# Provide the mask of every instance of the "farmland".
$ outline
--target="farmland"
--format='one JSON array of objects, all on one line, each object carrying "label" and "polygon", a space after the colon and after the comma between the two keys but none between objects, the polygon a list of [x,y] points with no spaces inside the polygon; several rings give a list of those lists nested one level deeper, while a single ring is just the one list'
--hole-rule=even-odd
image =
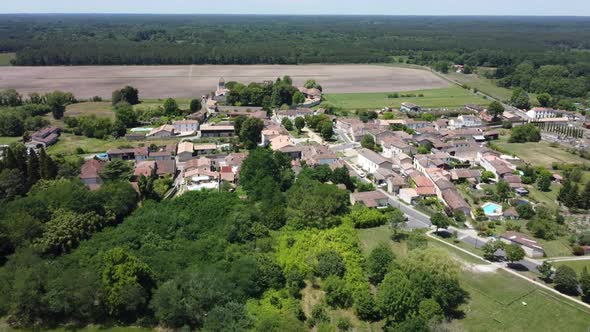
[{"label": "farmland", "polygon": [[[329,93],[324,96],[326,101],[345,109],[374,109],[386,107],[398,108],[402,102],[409,102],[414,103],[424,108],[458,108],[470,103],[474,104],[487,105],[489,101],[458,86],[445,87],[447,88],[417,90],[405,92],[399,94],[407,94],[416,95],[416,97],[409,97],[389,98],[390,93],[402,91],[393,89],[386,93]],[[426,70],[421,72],[429,73]],[[423,94],[423,98],[418,96]]]},{"label": "farmland", "polygon": [[547,168],[551,168],[553,163],[564,164],[580,164],[589,163],[589,161],[578,156],[570,153],[558,147],[554,147],[549,143],[545,141],[525,143],[508,143],[508,136],[503,136],[499,141],[495,142],[496,145],[507,152],[517,156],[527,163],[529,163],[535,166],[542,166]]},{"label": "farmland", "polygon": [[139,89],[141,98],[192,98],[207,94],[214,90],[221,76],[227,81],[235,80],[247,83],[274,79],[287,75],[292,77],[296,86],[308,79],[315,79],[323,86],[326,93],[356,93],[403,91],[448,87],[449,83],[431,72],[417,69],[371,65],[229,65],[225,66],[213,65],[185,65],[183,66],[97,66],[43,67],[0,67],[0,89],[13,88],[24,94],[32,92],[44,92],[56,90],[69,91],[79,98],[89,98],[95,96],[110,98],[112,91],[126,85],[132,85]]}]

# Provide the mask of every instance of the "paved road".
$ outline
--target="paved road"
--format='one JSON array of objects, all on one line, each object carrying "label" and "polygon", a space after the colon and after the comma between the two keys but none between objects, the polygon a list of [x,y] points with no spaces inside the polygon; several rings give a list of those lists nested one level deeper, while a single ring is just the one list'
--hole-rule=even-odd
[{"label": "paved road", "polygon": [[357,148],[360,147],[360,143],[356,142],[353,142],[344,130],[335,128],[334,131],[340,138],[344,143],[336,145],[331,146],[330,149],[334,151],[340,151]]}]

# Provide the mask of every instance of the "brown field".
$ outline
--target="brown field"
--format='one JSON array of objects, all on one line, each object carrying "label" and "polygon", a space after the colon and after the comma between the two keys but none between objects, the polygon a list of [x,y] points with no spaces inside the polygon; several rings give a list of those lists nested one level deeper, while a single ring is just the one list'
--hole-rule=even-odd
[{"label": "brown field", "polygon": [[62,67],[0,67],[0,89],[14,88],[23,94],[60,90],[72,92],[79,98],[88,98],[94,96],[110,98],[113,90],[129,85],[137,87],[140,91],[140,98],[162,98],[166,97],[187,98],[203,95],[214,90],[220,77],[227,81],[234,80],[245,82],[272,80],[279,76],[290,75],[296,84],[301,84],[308,79],[314,78],[323,86],[326,93],[395,92],[447,87],[449,83],[426,70],[374,65],[321,65],[237,65],[135,66],[84,66]]}]

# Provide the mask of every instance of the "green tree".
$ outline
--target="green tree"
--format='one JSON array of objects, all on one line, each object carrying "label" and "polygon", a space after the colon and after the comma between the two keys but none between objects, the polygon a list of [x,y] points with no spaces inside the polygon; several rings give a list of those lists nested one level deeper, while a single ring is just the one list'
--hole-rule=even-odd
[{"label": "green tree", "polygon": [[554,277],[555,289],[563,293],[570,295],[578,295],[578,282],[576,272],[570,267],[565,265],[561,265],[557,267]]},{"label": "green tree", "polygon": [[544,280],[546,281],[550,281],[553,273],[553,268],[552,264],[547,261],[544,261],[542,264],[537,267],[537,269],[541,274]]},{"label": "green tree", "polygon": [[116,118],[117,122],[122,123],[126,128],[130,128],[134,127],[137,123],[137,115],[130,104],[126,103],[118,103],[115,108]]},{"label": "green tree", "polygon": [[330,140],[334,134],[332,122],[330,121],[323,121],[321,124],[321,128],[320,132],[323,139],[326,140]]},{"label": "green tree", "polygon": [[552,103],[552,97],[550,94],[546,93],[542,93],[538,95],[537,96],[537,100],[538,100],[541,107],[549,107]]},{"label": "green tree", "polygon": [[252,320],[248,315],[247,311],[244,305],[235,302],[231,302],[224,305],[214,307],[207,315],[204,321],[202,332],[221,332],[225,331],[238,332],[251,330]]},{"label": "green tree", "polygon": [[516,210],[518,213],[520,218],[530,220],[528,219],[532,219],[535,215],[535,211],[534,210],[530,204],[522,204],[516,206]]},{"label": "green tree", "polygon": [[127,86],[122,89],[113,91],[112,96],[112,106],[116,105],[121,102],[125,102],[134,105],[139,104],[139,92],[135,87]]},{"label": "green tree", "polygon": [[26,182],[22,172],[17,169],[5,169],[0,172],[0,201],[5,200],[12,200],[18,196],[26,193]]},{"label": "green tree", "polygon": [[291,131],[293,130],[293,124],[291,120],[287,117],[284,117],[281,122],[282,125],[286,130]]},{"label": "green tree", "polygon": [[39,149],[39,169],[40,175],[42,179],[47,180],[53,179],[57,176],[58,170],[58,166],[52,158],[48,156],[44,148]]},{"label": "green tree", "polygon": [[534,125],[529,123],[521,126],[514,127],[508,142],[512,143],[537,142],[541,140],[541,136],[540,129]]},{"label": "green tree", "polygon": [[38,241],[39,245],[45,253],[49,253],[57,255],[67,252],[77,245],[80,241],[87,238],[92,234],[101,229],[103,225],[103,219],[94,212],[79,214],[66,210],[57,210],[50,221],[45,224],[43,235]]},{"label": "green tree", "polygon": [[29,149],[29,153],[27,163],[27,187],[31,187],[41,179],[40,170],[40,163],[37,154],[33,149]]},{"label": "green tree", "polygon": [[121,159],[114,159],[114,160],[106,164],[99,174],[102,180],[106,182],[111,181],[128,181],[131,177],[133,173],[133,169],[131,165],[127,162]]},{"label": "green tree", "polygon": [[152,277],[152,272],[149,266],[122,248],[114,248],[103,254],[102,285],[105,295],[105,300],[109,313],[117,317],[133,317],[138,315],[147,308],[148,302],[154,283]]},{"label": "green tree", "polygon": [[510,263],[514,263],[515,261],[519,261],[523,259],[525,257],[525,253],[523,248],[519,245],[515,244],[511,244],[509,245],[504,247],[505,253],[506,253],[506,257]]},{"label": "green tree", "polygon": [[293,105],[299,105],[304,103],[306,99],[305,100],[305,96],[300,92],[298,91],[294,93],[292,99],[293,97]]},{"label": "green tree", "polygon": [[356,314],[361,320],[368,321],[372,321],[381,319],[378,311],[374,296],[367,290],[358,290],[354,297],[354,310]]},{"label": "green tree", "polygon": [[495,179],[495,174],[493,172],[489,171],[485,170],[487,171],[483,171],[481,177],[482,182],[488,182],[490,180]]},{"label": "green tree", "polygon": [[440,323],[444,318],[444,313],[442,309],[436,300],[432,299],[425,299],[420,302],[418,310],[420,316],[423,320],[427,322],[431,322]]},{"label": "green tree", "polygon": [[375,285],[379,284],[383,279],[390,269],[392,263],[395,257],[389,247],[385,243],[380,243],[377,247],[372,250],[366,262],[367,272],[368,278],[371,283]]},{"label": "green tree", "polygon": [[537,185],[538,189],[542,191],[547,192],[551,191],[551,180],[552,176],[551,172],[547,171],[548,170],[543,170],[539,175],[537,179]]},{"label": "green tree", "polygon": [[196,99],[192,99],[190,102],[189,108],[191,112],[197,112],[201,110],[202,106],[201,100],[197,98]]},{"label": "green tree", "polygon": [[379,286],[376,299],[376,304],[382,315],[390,321],[395,322],[402,322],[411,317],[415,314],[421,301],[419,292],[411,283],[405,274],[397,270],[393,270],[387,274],[382,282]]},{"label": "green tree", "polygon": [[337,252],[333,251],[325,251],[317,254],[317,263],[315,271],[318,276],[324,278],[331,276],[343,277],[346,270],[342,257]]},{"label": "green tree", "polygon": [[436,232],[438,232],[439,228],[445,228],[449,226],[450,225],[450,221],[448,217],[442,213],[438,212],[431,217],[431,222],[435,227],[436,225]]},{"label": "green tree", "polygon": [[258,144],[261,140],[261,133],[264,128],[264,122],[260,119],[252,117],[249,117],[242,123],[239,134],[239,138],[246,148],[251,150],[256,148]]},{"label": "green tree", "polygon": [[512,105],[520,109],[529,109],[530,107],[530,99],[528,94],[522,88],[518,87],[513,90],[513,93],[510,100]]},{"label": "green tree", "polygon": [[361,140],[361,146],[364,148],[369,149],[375,151],[376,149],[376,144],[374,139],[372,135],[364,135]]},{"label": "green tree", "polygon": [[59,91],[55,91],[45,95],[47,105],[51,106],[51,111],[53,115],[54,119],[59,119],[63,118],[67,105],[76,102],[72,94]]},{"label": "green tree", "polygon": [[589,303],[590,303],[590,275],[588,272],[587,267],[584,267],[581,273],[580,278],[580,286],[582,293],[582,298],[584,302]]},{"label": "green tree", "polygon": [[502,202],[505,201],[509,198],[511,191],[509,184],[505,181],[504,180],[500,180],[496,185],[495,192],[496,190],[496,195],[498,198],[498,200]]},{"label": "green tree", "polygon": [[503,105],[499,102],[497,101],[493,101],[488,107],[487,112],[491,115],[492,115],[494,120],[496,120],[502,115],[505,110]]},{"label": "green tree", "polygon": [[348,288],[345,281],[337,276],[331,275],[326,278],[323,282],[322,287],[326,293],[326,300],[327,304],[333,307],[338,308],[349,308],[352,304],[352,296],[351,292]]},{"label": "green tree", "polygon": [[295,119],[295,127],[300,134],[302,130],[305,126],[305,121],[303,117],[298,117],[296,118]]},{"label": "green tree", "polygon": [[173,117],[179,115],[180,111],[178,104],[175,99],[171,98],[167,98],[164,102],[163,106],[165,114],[168,116]]},{"label": "green tree", "polygon": [[488,260],[493,261],[497,260],[496,252],[497,250],[502,249],[504,248],[504,244],[502,241],[498,240],[490,240],[483,245],[481,249],[484,252],[483,257]]}]

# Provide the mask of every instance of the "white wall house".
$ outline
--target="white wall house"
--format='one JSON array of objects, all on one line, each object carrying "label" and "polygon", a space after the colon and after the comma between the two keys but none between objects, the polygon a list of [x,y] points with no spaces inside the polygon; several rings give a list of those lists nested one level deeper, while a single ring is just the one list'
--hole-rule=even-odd
[{"label": "white wall house", "polygon": [[548,118],[552,118],[557,117],[557,113],[555,110],[548,108],[536,107],[526,112],[526,114],[530,120],[536,120]]},{"label": "white wall house", "polygon": [[174,126],[176,132],[183,133],[193,133],[199,130],[199,121],[193,120],[178,120],[180,121],[175,121],[171,124]]},{"label": "white wall house", "polygon": [[383,168],[391,170],[393,167],[393,163],[382,156],[368,149],[363,148],[358,150],[357,163],[362,169],[369,173],[375,173],[379,168]]}]

